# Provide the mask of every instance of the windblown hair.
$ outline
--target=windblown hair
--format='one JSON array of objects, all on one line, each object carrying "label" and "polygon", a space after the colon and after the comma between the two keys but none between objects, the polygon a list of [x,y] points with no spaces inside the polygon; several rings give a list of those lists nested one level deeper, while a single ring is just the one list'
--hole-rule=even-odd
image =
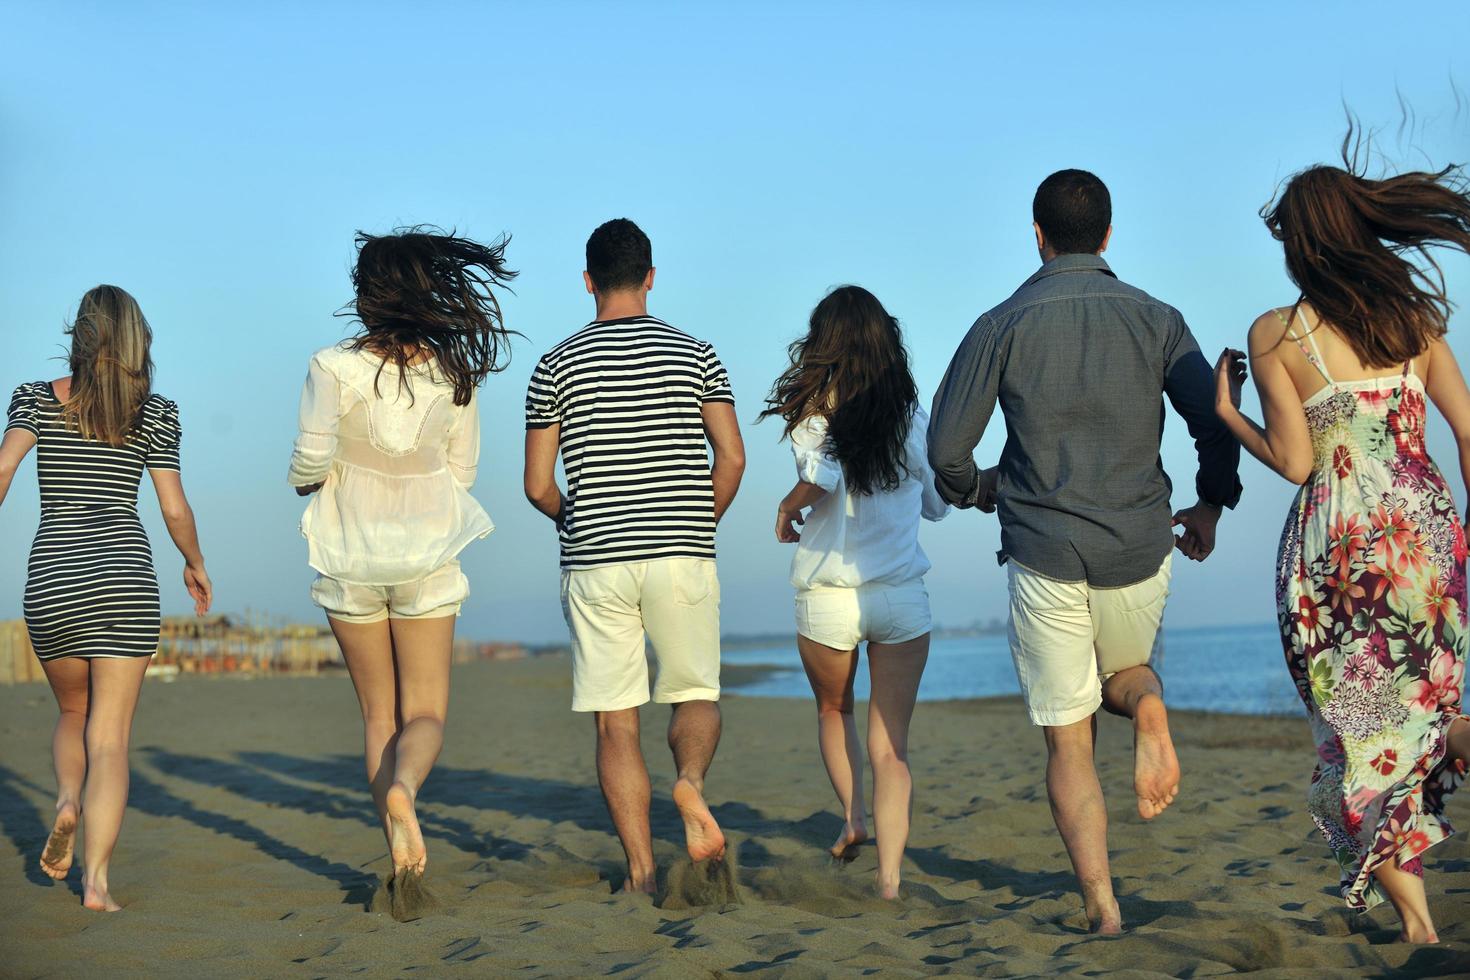
[{"label": "windblown hair", "polygon": [[1352,124],[1342,146],[1343,167],[1317,165],[1292,176],[1277,200],[1260,211],[1272,236],[1282,243],[1288,275],[1323,323],[1330,324],[1366,367],[1395,368],[1420,355],[1447,332],[1447,320],[1452,306],[1446,293],[1443,274],[1430,248],[1447,245],[1470,253],[1470,196],[1462,169],[1452,166],[1435,172],[1411,171],[1375,180],[1362,174],[1357,160],[1363,141]]},{"label": "windblown hair", "polygon": [[72,380],[70,395],[60,410],[64,425],[86,438],[115,446],[124,446],[135,429],[143,405],[151,393],[153,366],[150,353],[152,332],[136,300],[120,287],[100,284],[83,295],[75,320],[65,330],[71,339],[68,359]]},{"label": "windblown hair", "polygon": [[831,291],[812,312],[807,335],[789,346],[790,365],[774,383],[759,419],[778,415],[786,421],[783,435],[788,437],[798,424],[816,413],[826,418],[832,453],[843,467],[849,489],[861,494],[896,490],[907,471],[904,446],[919,399],[898,323],[868,290],[847,284]]},{"label": "windblown hair", "polygon": [[389,364],[397,366],[400,388],[409,388],[408,369],[426,353],[434,357],[429,367],[454,385],[453,404],[468,405],[474,390],[490,375],[508,365],[511,332],[504,327],[495,289],[505,287],[518,274],[504,265],[507,236],[487,245],[432,229],[413,227],[378,236],[357,232],[358,258],[351,275],[357,298],[342,312],[355,317],[363,328],[350,342],[351,349],[367,350],[384,358],[374,385]]}]

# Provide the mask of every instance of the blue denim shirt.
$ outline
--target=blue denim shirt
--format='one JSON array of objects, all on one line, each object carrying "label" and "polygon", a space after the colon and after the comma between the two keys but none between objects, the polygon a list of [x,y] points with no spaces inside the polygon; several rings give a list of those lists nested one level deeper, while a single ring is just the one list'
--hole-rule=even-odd
[{"label": "blue denim shirt", "polygon": [[1171,485],[1159,455],[1166,397],[1187,425],[1200,459],[1195,487],[1202,502],[1233,508],[1239,499],[1239,445],[1214,414],[1214,375],[1178,310],[1119,280],[1098,254],[1063,254],[1046,263],[1007,300],[978,318],[960,346],[935,397],[929,430],[929,454],[941,495],[960,506],[974,506],[978,474],[972,454],[999,403],[1009,433],[999,463],[996,501],[1002,532],[1001,562],[1011,559],[1049,577],[1111,589],[1151,577],[1172,547]]}]

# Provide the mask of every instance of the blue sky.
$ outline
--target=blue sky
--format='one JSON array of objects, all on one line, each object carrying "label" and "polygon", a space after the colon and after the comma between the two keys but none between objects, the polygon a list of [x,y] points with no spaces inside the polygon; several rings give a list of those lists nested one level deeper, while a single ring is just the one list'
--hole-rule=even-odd
[{"label": "blue sky", "polygon": [[[1397,19],[1368,4],[1117,5],[1110,9],[1018,4],[385,4],[93,4],[9,1],[0,46],[0,388],[63,374],[61,325],[87,287],[111,281],[135,293],[154,327],[158,390],[182,404],[185,471],[221,610],[314,619],[297,499],[283,483],[308,353],[343,336],[353,232],[427,221],[481,237],[511,233],[510,263],[522,272],[504,310],[526,338],[482,394],[483,452],[478,494],[499,528],[462,555],[472,586],[461,635],[551,641],[563,637],[554,533],[520,495],[523,392],[537,356],[593,314],[580,282],[585,235],[605,218],[628,215],[650,232],[659,273],[651,311],[715,344],[730,370],[746,432],[750,469],[719,540],[726,630],[789,630],[788,551],[772,540],[773,508],[793,474],[774,423],[750,424],[811,308],[833,284],[866,285],[903,321],[924,399],[929,398],[965,329],[1035,269],[1029,206],[1037,182],[1062,166],[1095,170],[1113,191],[1116,227],[1108,257],[1120,276],[1181,308],[1209,357],[1241,341],[1256,314],[1294,298],[1279,252],[1255,213],[1286,175],[1336,153],[1346,100],[1365,122],[1386,127],[1381,146],[1400,165],[1470,160],[1470,103],[1451,84],[1470,92],[1470,8],[1446,3]],[[1216,556],[1176,571],[1171,626],[1270,621],[1274,551],[1291,488],[1249,460],[1241,508],[1226,516]],[[962,512],[924,531],[936,620],[956,624],[1005,614],[995,519]],[[37,517],[33,464],[27,463],[0,514],[0,618],[19,617],[27,551]],[[187,609],[176,558],[146,487],[143,510],[155,544],[167,613]],[[1181,422],[1171,417],[1163,454],[1182,506],[1191,502],[1193,456]],[[1464,500],[1446,427],[1437,423],[1430,445]],[[1466,302],[1470,261],[1446,256],[1452,296]],[[1452,320],[1452,344],[1469,363],[1465,313]],[[1414,106],[1417,123],[1399,139],[1399,92]],[[979,452],[989,462],[1004,440],[998,419]]]}]

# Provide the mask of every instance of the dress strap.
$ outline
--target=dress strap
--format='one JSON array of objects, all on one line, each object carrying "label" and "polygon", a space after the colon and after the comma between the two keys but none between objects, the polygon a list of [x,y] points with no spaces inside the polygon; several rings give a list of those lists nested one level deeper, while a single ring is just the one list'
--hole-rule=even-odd
[{"label": "dress strap", "polygon": [[1300,315],[1300,306],[1293,308],[1293,318],[1289,321],[1277,308],[1273,310],[1286,327],[1286,337],[1295,342],[1306,358],[1319,372],[1329,385],[1336,383],[1327,370],[1322,356],[1312,330],[1305,330],[1300,338],[1292,329],[1292,322],[1299,318],[1304,328],[1306,324],[1305,318]]}]

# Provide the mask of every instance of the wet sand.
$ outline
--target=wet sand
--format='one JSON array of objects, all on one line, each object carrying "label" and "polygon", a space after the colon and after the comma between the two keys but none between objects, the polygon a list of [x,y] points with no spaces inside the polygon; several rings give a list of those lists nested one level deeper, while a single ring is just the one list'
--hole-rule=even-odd
[{"label": "wet sand", "polygon": [[[726,697],[724,741],[707,785],[709,800],[733,847],[729,874],[689,866],[673,804],[663,708],[644,708],[644,740],[655,783],[654,828],[663,894],[655,899],[619,895],[622,857],[594,779],[591,720],[570,713],[568,663],[556,657],[455,668],[447,747],[419,802],[429,856],[426,884],[442,907],[410,923],[395,922],[377,888],[390,863],[362,775],[359,713],[347,678],[193,679],[146,684],[134,737],[132,800],[110,881],[124,913],[91,914],[79,906],[79,866],[60,884],[38,869],[55,802],[48,741],[56,710],[44,685],[0,687],[0,976],[118,977],[475,975],[780,976],[1053,975],[1209,976],[1251,970],[1274,976],[1470,974],[1470,850],[1459,836],[1429,853],[1429,890],[1445,945],[1418,949],[1395,944],[1392,910],[1351,916],[1334,895],[1335,869],[1301,806],[1313,757],[1304,721],[1176,713],[1172,721],[1186,778],[1176,806],[1149,825],[1134,814],[1128,727],[1104,717],[1098,754],[1111,814],[1114,876],[1129,933],[1117,939],[1090,937],[1042,787],[1042,740],[1013,699],[921,704],[911,738],[917,798],[902,901],[889,905],[871,896],[874,849],[837,868],[825,854],[840,825],[814,743],[814,718],[807,702]],[[1454,801],[1450,816],[1470,825],[1465,800]]]}]

